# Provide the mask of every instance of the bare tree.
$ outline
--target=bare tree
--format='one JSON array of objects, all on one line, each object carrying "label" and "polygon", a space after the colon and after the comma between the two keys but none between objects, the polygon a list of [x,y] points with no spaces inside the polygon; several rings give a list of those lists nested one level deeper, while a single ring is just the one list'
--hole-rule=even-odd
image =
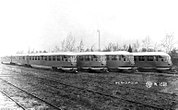
[{"label": "bare tree", "polygon": [[123,49],[121,50],[126,51],[128,50],[128,47],[125,43],[123,46]]},{"label": "bare tree", "polygon": [[118,43],[114,43],[110,42],[105,48],[103,51],[117,51],[121,50],[121,46],[120,48]]},{"label": "bare tree", "polygon": [[75,51],[76,47],[75,49],[75,44],[76,40],[75,42],[75,37],[73,37],[73,36],[70,32],[66,39],[64,39],[61,43],[62,52],[63,51]]},{"label": "bare tree", "polygon": [[149,36],[148,36],[143,40],[142,41],[143,44],[142,45],[144,49],[145,47],[146,51],[150,48],[151,44],[151,40]]},{"label": "bare tree", "polygon": [[140,44],[138,40],[136,40],[135,44],[134,42],[132,46],[133,52],[135,52],[139,51],[140,45]]},{"label": "bare tree", "polygon": [[61,40],[61,50],[64,51],[65,51],[65,38],[62,42]]},{"label": "bare tree", "polygon": [[83,40],[81,40],[79,44],[79,46],[77,46],[77,48],[79,52],[83,52],[84,51],[84,47]]},{"label": "bare tree", "polygon": [[112,51],[113,50],[113,46],[114,44],[110,42],[105,48],[103,51]]},{"label": "bare tree", "polygon": [[161,44],[165,49],[168,54],[171,50],[172,50],[174,45],[176,42],[174,40],[174,36],[171,34],[167,34],[163,40]]},{"label": "bare tree", "polygon": [[55,46],[53,50],[53,52],[59,52],[60,50],[61,49],[57,46]]},{"label": "bare tree", "polygon": [[24,54],[24,51],[22,50],[18,51],[17,50],[16,54]]}]

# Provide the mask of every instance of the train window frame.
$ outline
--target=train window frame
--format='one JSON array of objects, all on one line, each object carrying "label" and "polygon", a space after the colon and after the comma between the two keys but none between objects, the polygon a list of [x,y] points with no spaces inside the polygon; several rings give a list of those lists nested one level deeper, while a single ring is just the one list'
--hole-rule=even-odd
[{"label": "train window frame", "polygon": [[37,60],[37,56],[35,56],[35,60]]},{"label": "train window frame", "polygon": [[154,56],[148,56],[146,57],[147,61],[154,61]]},{"label": "train window frame", "polygon": [[159,61],[159,56],[155,56],[155,61]]},{"label": "train window frame", "polygon": [[79,61],[83,61],[83,56],[78,56]]},{"label": "train window frame", "polygon": [[37,60],[40,60],[40,56],[37,56]]},{"label": "train window frame", "polygon": [[61,56],[59,54],[57,57],[57,61],[61,61]]},{"label": "train window frame", "polygon": [[138,56],[138,61],[143,61],[144,63],[145,59],[145,56]]},{"label": "train window frame", "polygon": [[52,61],[56,61],[56,56],[52,56]]},{"label": "train window frame", "polygon": [[48,56],[48,61],[51,61],[51,56]]},{"label": "train window frame", "polygon": [[106,55],[106,59],[109,60],[110,60],[110,59],[109,55]]},{"label": "train window frame", "polygon": [[84,57],[85,61],[89,61],[89,59],[88,55],[85,55]]},{"label": "train window frame", "polygon": [[44,61],[43,57],[45,56],[40,56],[42,61],[43,59]]},{"label": "train window frame", "polygon": [[44,55],[44,60],[47,61],[48,60],[46,55],[45,57]]},{"label": "train window frame", "polygon": [[99,59],[97,58],[100,58],[96,55],[94,55],[95,59],[95,61],[99,61]]},{"label": "train window frame", "polygon": [[62,54],[61,59],[61,61],[64,61],[64,56]]},{"label": "train window frame", "polygon": [[137,61],[137,56],[134,56],[134,61]]},{"label": "train window frame", "polygon": [[112,55],[112,60],[114,61],[118,60],[117,59],[116,55]]}]

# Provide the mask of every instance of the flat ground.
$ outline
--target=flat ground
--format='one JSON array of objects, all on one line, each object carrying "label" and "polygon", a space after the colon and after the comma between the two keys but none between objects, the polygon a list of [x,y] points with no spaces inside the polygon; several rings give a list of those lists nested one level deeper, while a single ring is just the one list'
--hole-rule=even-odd
[{"label": "flat ground", "polygon": [[[24,67],[20,66],[4,65],[0,64],[1,71],[0,76],[1,78],[19,86],[20,87],[29,91],[38,88],[39,92],[37,95],[39,95],[45,99],[47,97],[49,102],[53,103],[60,99],[57,98],[49,99],[49,95],[51,94],[51,91],[45,91],[45,93],[41,93],[50,88],[51,87],[42,86],[45,82],[52,84],[49,86],[60,86],[51,80],[54,80],[62,83],[80,88],[82,88],[105,94],[119,98],[117,99],[112,99],[104,98],[98,95],[85,92],[80,93],[81,91],[74,89],[69,88],[66,87],[61,89],[62,93],[59,94],[59,91],[52,94],[57,97],[63,93],[65,93],[65,97],[62,98],[64,102],[60,101],[60,105],[56,105],[68,109],[72,109],[72,107],[85,109],[112,109],[110,110],[117,109],[143,109],[144,107],[152,109],[176,109],[178,104],[178,74],[172,74],[156,73],[152,72],[136,73],[121,73],[117,72],[101,73],[90,73],[86,72],[72,73],[60,72],[48,70]],[[68,105],[65,103],[72,103],[66,101],[66,97],[74,102],[74,106]],[[39,87],[40,85],[44,89],[40,93]],[[2,87],[2,83],[0,83],[1,88]],[[78,106],[75,106],[77,102]],[[48,81],[49,78],[51,81]],[[78,99],[80,96],[80,100]]]}]

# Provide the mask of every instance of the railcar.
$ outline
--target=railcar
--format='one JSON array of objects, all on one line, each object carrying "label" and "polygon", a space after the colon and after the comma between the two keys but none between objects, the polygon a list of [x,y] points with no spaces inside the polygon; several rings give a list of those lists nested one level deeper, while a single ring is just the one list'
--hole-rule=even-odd
[{"label": "railcar", "polygon": [[3,56],[5,57],[1,57],[1,61],[2,65],[4,63],[12,63],[12,56]]},{"label": "railcar", "polygon": [[172,64],[173,66],[171,59],[171,58],[167,53],[161,52],[141,52],[137,53],[133,53],[134,57],[135,65],[138,69],[140,71],[155,71],[159,72],[168,71],[172,69]]},{"label": "railcar", "polygon": [[51,53],[35,54],[29,54],[29,56],[27,56],[27,58],[29,61],[29,65],[34,66],[45,66],[53,68],[51,69],[66,71],[77,72],[77,65],[76,54],[68,52],[65,52],[61,53]]},{"label": "railcar", "polygon": [[30,66],[39,67],[51,68],[57,70],[57,69],[59,70],[66,71],[77,72],[77,67],[76,54],[67,52],[62,52],[64,53],[47,53],[31,54],[23,54],[10,56],[4,57],[2,58],[7,60],[2,61],[4,62],[5,61],[10,63],[14,63],[14,64]]},{"label": "railcar", "polygon": [[134,61],[134,57],[131,53],[124,51],[119,51],[115,52],[105,52],[105,54],[107,59],[106,61],[108,62],[106,62],[108,70],[111,71],[125,71],[134,72],[136,69],[134,65],[135,64]]},{"label": "railcar", "polygon": [[80,71],[86,71],[93,72],[91,71],[98,72],[107,72],[106,61],[106,57],[104,53],[102,52],[83,52],[81,53],[77,53],[77,66]]}]

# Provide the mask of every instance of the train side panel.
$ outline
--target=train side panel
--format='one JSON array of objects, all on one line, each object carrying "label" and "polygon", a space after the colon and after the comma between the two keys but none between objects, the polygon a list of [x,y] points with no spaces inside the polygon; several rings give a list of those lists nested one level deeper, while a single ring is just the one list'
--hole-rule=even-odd
[{"label": "train side panel", "polygon": [[170,56],[168,54],[160,52],[151,53],[150,51],[150,53],[146,52],[147,53],[140,53],[142,54],[136,53],[138,54],[134,55],[135,64],[138,68],[140,70],[155,70],[159,71],[160,69],[160,71],[165,70],[170,70],[172,67],[172,62]]}]

